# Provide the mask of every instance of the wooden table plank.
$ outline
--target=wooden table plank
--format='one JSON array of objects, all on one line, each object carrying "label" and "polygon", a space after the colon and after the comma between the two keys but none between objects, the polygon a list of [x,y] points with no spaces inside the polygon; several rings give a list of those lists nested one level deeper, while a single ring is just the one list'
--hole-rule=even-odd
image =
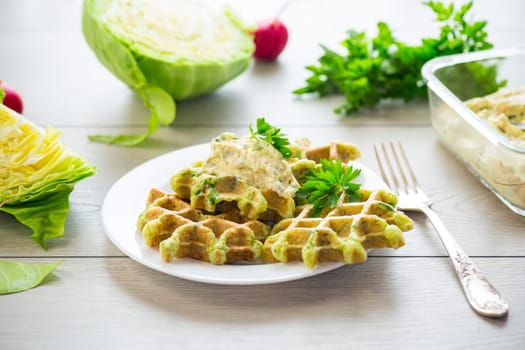
[{"label": "wooden table plank", "polygon": [[475,259],[479,266],[510,301],[511,311],[507,319],[495,320],[483,318],[471,311],[446,258],[372,258],[365,264],[341,268],[319,276],[281,284],[245,287],[208,285],[184,280],[153,271],[126,258],[92,259],[66,259],[47,284],[29,291],[0,297],[0,347],[7,349],[37,349],[65,348],[74,344],[75,349],[100,348],[154,348],[159,349],[211,347],[215,349],[250,348],[264,349],[279,348],[284,344],[290,349],[347,348],[356,346],[371,349],[389,347],[436,349],[519,349],[525,345],[525,334],[522,327],[525,322],[525,291],[514,279],[525,272],[525,259]]}]

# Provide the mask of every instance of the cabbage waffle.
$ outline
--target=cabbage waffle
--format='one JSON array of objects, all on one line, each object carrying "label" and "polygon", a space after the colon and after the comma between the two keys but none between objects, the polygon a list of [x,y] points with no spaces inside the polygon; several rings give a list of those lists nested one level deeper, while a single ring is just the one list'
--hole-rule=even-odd
[{"label": "cabbage waffle", "polygon": [[184,200],[189,201],[192,208],[205,210],[211,212],[215,212],[217,203],[235,203],[241,215],[247,218],[277,222],[284,218],[289,218],[293,216],[295,209],[295,204],[293,198],[281,196],[270,189],[258,189],[233,176],[220,177],[200,173],[199,168],[184,169],[174,175],[171,179],[171,186],[177,196]]},{"label": "cabbage waffle", "polygon": [[330,144],[317,147],[311,148],[306,149],[304,153],[305,158],[319,163],[321,159],[336,160],[336,159],[344,163],[360,158],[361,154],[359,149],[355,146],[351,144],[335,142],[328,143]]},{"label": "cabbage waffle", "polygon": [[137,225],[143,236],[144,242],[151,247],[159,247],[162,260],[171,261],[177,258],[189,257],[217,264],[231,263],[238,261],[255,261],[260,258],[262,250],[262,242],[270,232],[269,226],[257,220],[248,220],[241,223],[234,221],[240,218],[244,220],[242,216],[235,214],[233,208],[223,214],[211,215],[199,210],[191,208],[190,204],[184,201],[173,194],[169,194],[157,189],[152,189],[149,194],[145,211],[140,215]]},{"label": "cabbage waffle", "polygon": [[361,198],[360,202],[348,202],[340,201],[340,204],[320,217],[308,217],[313,210],[313,205],[306,205],[302,207],[298,215],[294,218],[283,220],[274,226],[272,234],[264,241],[263,260],[277,262],[303,261],[307,267],[311,268],[322,262],[343,262],[350,264],[361,262],[367,260],[367,249],[390,247],[396,249],[404,245],[403,233],[413,228],[413,221],[403,213],[396,210],[397,197],[385,191],[371,191],[360,189]]}]

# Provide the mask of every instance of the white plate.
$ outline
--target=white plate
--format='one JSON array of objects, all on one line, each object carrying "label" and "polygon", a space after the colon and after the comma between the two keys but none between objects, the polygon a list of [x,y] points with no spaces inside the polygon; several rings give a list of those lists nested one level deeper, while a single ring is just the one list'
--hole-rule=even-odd
[{"label": "white plate", "polygon": [[[275,283],[299,279],[319,274],[340,267],[343,263],[324,263],[313,269],[308,269],[301,262],[295,263],[216,265],[187,258],[179,259],[171,263],[163,262],[157,249],[148,247],[144,244],[140,233],[136,227],[136,222],[139,215],[145,208],[147,196],[151,188],[156,187],[165,191],[170,191],[169,178],[179,170],[190,165],[197,160],[206,159],[210,152],[210,144],[202,144],[168,153],[148,161],[132,170],[119,179],[108,192],[102,205],[102,219],[105,231],[112,242],[124,253],[136,261],[155,270],[171,275],[190,280],[218,284],[245,285]],[[361,175],[356,181],[362,184],[364,188],[373,189],[386,188],[384,182],[371,170],[359,162],[356,166],[362,169]]]}]

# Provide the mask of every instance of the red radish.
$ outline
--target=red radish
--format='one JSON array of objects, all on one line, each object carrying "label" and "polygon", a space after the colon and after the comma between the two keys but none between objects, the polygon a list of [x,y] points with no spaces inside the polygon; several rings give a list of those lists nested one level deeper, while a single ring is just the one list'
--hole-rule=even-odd
[{"label": "red radish", "polygon": [[282,22],[278,18],[271,21],[264,21],[259,23],[254,34],[255,49],[254,56],[257,59],[267,60],[272,61],[276,59],[285,47],[288,39],[288,31]]},{"label": "red radish", "polygon": [[22,114],[23,110],[23,103],[22,99],[18,93],[13,89],[7,86],[4,82],[0,81],[0,87],[4,90],[5,94],[5,97],[2,103],[6,106],[19,113]]}]

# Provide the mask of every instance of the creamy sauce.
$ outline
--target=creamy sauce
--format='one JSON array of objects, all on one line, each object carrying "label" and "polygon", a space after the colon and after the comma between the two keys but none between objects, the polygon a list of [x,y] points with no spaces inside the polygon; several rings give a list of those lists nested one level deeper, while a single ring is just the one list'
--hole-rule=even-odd
[{"label": "creamy sauce", "polygon": [[223,133],[212,141],[211,146],[212,155],[203,163],[202,168],[204,173],[220,176],[224,176],[233,175],[253,186],[259,189],[270,189],[277,193],[283,197],[293,197],[295,193],[299,188],[299,184],[293,175],[290,165],[274,147],[266,142],[248,137],[244,137],[240,138],[230,133]]},{"label": "creamy sauce", "polygon": [[466,101],[467,106],[478,115],[514,143],[521,147],[525,147],[525,131],[523,125],[525,122],[525,87],[511,89],[501,89],[493,94],[482,97],[476,98]]}]

